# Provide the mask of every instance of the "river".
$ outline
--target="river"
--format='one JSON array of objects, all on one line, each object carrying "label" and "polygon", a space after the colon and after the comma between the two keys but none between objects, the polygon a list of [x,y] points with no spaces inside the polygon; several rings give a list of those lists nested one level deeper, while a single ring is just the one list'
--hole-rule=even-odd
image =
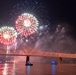
[{"label": "river", "polygon": [[2,63],[4,64],[0,64],[0,75],[76,75],[76,64],[62,64],[52,65],[49,63],[33,63],[33,66],[25,66],[25,63]]}]

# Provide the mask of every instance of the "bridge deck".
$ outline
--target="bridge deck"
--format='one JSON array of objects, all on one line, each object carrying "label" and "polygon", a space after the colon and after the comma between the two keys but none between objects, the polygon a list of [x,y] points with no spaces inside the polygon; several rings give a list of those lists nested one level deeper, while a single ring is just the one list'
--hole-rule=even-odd
[{"label": "bridge deck", "polygon": [[62,54],[64,53],[60,54],[61,53],[57,54],[58,53],[54,54],[56,53],[48,55],[44,54],[46,55],[40,54],[0,54],[0,56],[32,56],[41,57],[45,57],[58,58],[76,58],[76,54]]},{"label": "bridge deck", "polygon": [[49,57],[62,58],[76,58],[76,54],[72,54],[62,53],[51,52],[47,52],[39,50],[38,50],[31,48],[27,47],[27,48],[18,49],[19,52],[17,52],[14,50],[10,50],[9,54],[8,52],[7,54],[7,50],[4,49],[0,49],[0,56],[32,56],[45,57]]}]

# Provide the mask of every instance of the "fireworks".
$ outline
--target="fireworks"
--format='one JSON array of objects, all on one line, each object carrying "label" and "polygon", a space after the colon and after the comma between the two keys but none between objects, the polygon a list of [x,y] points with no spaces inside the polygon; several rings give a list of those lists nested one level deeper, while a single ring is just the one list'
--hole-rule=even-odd
[{"label": "fireworks", "polygon": [[17,30],[20,34],[25,36],[26,37],[33,34],[37,31],[38,21],[34,16],[28,13],[23,13],[25,14],[21,14],[21,16],[19,16],[15,23],[16,28]]},{"label": "fireworks", "polygon": [[1,27],[0,30],[0,42],[4,44],[9,45],[15,42],[16,41],[17,33],[13,27],[9,27],[5,26],[6,27]]}]

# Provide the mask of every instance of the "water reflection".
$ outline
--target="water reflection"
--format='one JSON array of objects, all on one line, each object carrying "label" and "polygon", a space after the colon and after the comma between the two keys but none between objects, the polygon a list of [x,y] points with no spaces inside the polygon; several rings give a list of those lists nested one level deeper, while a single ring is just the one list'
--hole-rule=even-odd
[{"label": "water reflection", "polygon": [[26,74],[29,75],[30,73],[30,66],[26,66]]},{"label": "water reflection", "polygon": [[15,72],[16,71],[15,62],[14,62],[12,71],[12,75],[16,75]]},{"label": "water reflection", "polygon": [[16,75],[15,72],[15,63],[11,64],[5,63],[4,64],[0,64],[0,75]]},{"label": "water reflection", "polygon": [[55,75],[55,64],[52,64],[52,75]]},{"label": "water reflection", "polygon": [[8,64],[6,62],[4,65],[3,75],[7,75],[8,74],[7,70],[8,72]]}]

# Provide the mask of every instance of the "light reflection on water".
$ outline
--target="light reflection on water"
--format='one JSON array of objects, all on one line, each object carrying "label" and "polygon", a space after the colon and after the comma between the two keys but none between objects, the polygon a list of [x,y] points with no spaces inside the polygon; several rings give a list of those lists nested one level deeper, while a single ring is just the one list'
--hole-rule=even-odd
[{"label": "light reflection on water", "polygon": [[0,75],[15,75],[15,63],[11,64],[5,63],[4,64],[0,64]]},{"label": "light reflection on water", "polygon": [[7,75],[8,73],[7,74],[8,70],[8,64],[6,62],[4,65],[3,75]]},{"label": "light reflection on water", "polygon": [[17,75],[15,74],[16,68],[15,67],[15,63],[13,64],[12,75]]},{"label": "light reflection on water", "polygon": [[30,66],[26,66],[26,74],[29,75],[30,73]]},{"label": "light reflection on water", "polygon": [[39,63],[41,64],[37,63],[32,66],[27,66],[23,65],[26,63],[6,63],[4,64],[0,64],[0,75],[76,75],[76,64],[63,64],[53,65],[55,64],[51,65],[53,64],[49,64],[47,63],[43,64]]},{"label": "light reflection on water", "polygon": [[[16,66],[15,62],[13,63],[8,63],[0,64],[0,75],[16,75]],[[29,75],[30,73],[30,66],[26,66],[25,69],[26,67],[25,71],[26,69],[26,75]]]},{"label": "light reflection on water", "polygon": [[52,64],[52,75],[55,75],[55,64]]}]

